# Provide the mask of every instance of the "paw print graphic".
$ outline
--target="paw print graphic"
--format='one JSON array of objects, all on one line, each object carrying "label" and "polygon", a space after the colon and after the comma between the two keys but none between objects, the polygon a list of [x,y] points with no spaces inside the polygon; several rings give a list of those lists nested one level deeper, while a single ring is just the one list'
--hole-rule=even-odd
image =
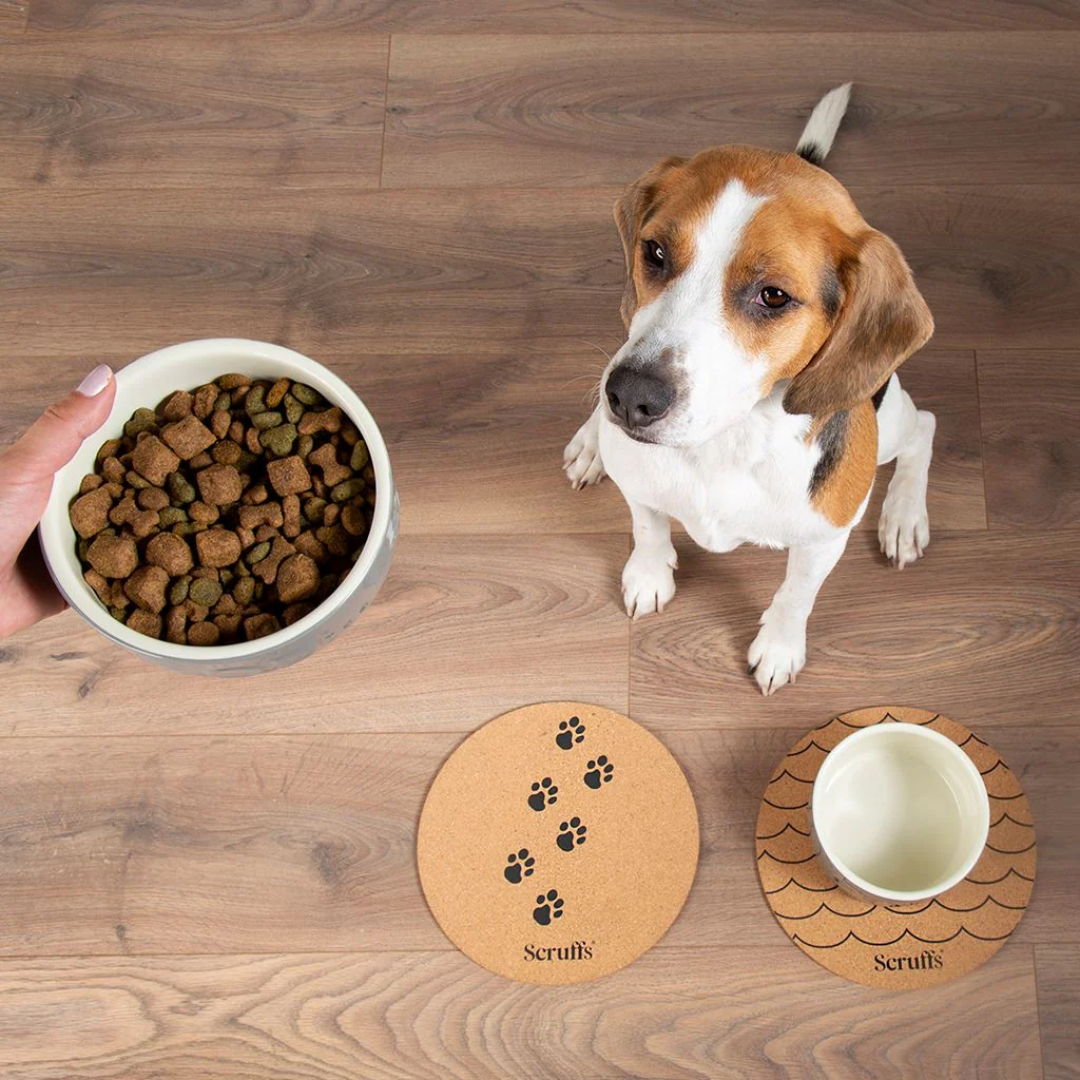
[{"label": "paw print graphic", "polygon": [[533,910],[533,918],[539,925],[544,926],[548,925],[555,919],[561,918],[564,912],[564,901],[559,896],[557,890],[551,889],[547,893],[537,896],[536,902],[538,906]]},{"label": "paw print graphic", "polygon": [[556,842],[559,847],[566,852],[572,852],[574,848],[586,842],[587,836],[587,827],[581,823],[581,818],[574,816],[567,822],[561,822]]},{"label": "paw print graphic", "polygon": [[558,788],[549,777],[545,777],[540,781],[532,783],[531,788],[532,793],[527,798],[528,805],[535,811],[543,811],[546,807],[557,802],[557,796]]},{"label": "paw print graphic", "polygon": [[587,770],[583,778],[586,785],[593,789],[599,789],[602,784],[611,782],[613,778],[614,766],[605,755],[600,755],[597,759],[588,761]]},{"label": "paw print graphic", "polygon": [[585,725],[575,715],[568,720],[561,721],[559,725],[559,732],[555,738],[557,746],[563,750],[570,750],[576,744],[580,743],[584,740],[586,729]]},{"label": "paw print graphic", "polygon": [[503,875],[508,882],[517,885],[525,878],[534,874],[535,860],[525,847],[517,852],[509,854],[507,860],[508,865],[503,869]]}]

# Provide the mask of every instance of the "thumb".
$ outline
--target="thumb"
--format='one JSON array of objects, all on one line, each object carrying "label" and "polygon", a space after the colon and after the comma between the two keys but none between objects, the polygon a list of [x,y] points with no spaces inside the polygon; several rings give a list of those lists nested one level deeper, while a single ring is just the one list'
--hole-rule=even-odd
[{"label": "thumb", "polygon": [[0,557],[5,563],[17,553],[38,522],[49,497],[54,473],[71,460],[85,439],[104,423],[112,407],[116,388],[111,369],[105,365],[99,365],[85,377],[76,390],[47,408],[19,440],[0,456]]}]

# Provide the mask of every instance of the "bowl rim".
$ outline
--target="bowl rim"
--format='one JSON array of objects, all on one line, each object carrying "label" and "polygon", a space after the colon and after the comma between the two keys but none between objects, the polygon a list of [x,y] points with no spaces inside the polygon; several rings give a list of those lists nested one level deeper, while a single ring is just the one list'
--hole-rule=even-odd
[{"label": "bowl rim", "polygon": [[[49,575],[70,607],[105,636],[142,655],[183,661],[224,662],[249,659],[289,645],[323,622],[361,586],[378,555],[390,526],[394,487],[388,451],[376,421],[358,395],[331,369],[288,347],[246,338],[204,338],[170,345],[141,356],[114,373],[118,389],[134,376],[176,365],[220,351],[246,354],[253,363],[265,358],[295,368],[297,381],[311,382],[333,404],[341,408],[360,431],[368,448],[376,479],[377,496],[371,525],[360,556],[332,593],[312,611],[289,626],[256,640],[209,647],[177,644],[138,633],[112,617],[82,577],[80,560],[78,573],[72,572],[72,562],[60,554],[60,536],[74,548],[75,536],[67,511],[78,485],[71,483],[74,461],[57,471],[50,496],[38,527],[39,541]],[[115,404],[104,424],[88,438],[109,439],[105,429],[116,422],[123,423]],[[67,530],[54,528],[57,517],[61,515]]]},{"label": "bowl rim", "polygon": [[[847,736],[826,755],[815,778],[810,801],[811,830],[818,850],[842,878],[861,891],[892,903],[914,903],[939,896],[956,886],[974,867],[984,852],[989,830],[989,799],[983,778],[974,762],[956,743],[945,735],[919,724],[904,722],[873,724]],[[875,738],[884,736],[928,739],[950,754],[981,792],[976,835],[978,839],[958,869],[934,885],[918,890],[892,890],[868,881],[853,870],[827,844],[817,824],[820,820],[819,802],[824,796],[824,785],[820,783],[827,769],[835,770],[836,764],[845,755],[836,753],[846,748],[846,753]]]}]

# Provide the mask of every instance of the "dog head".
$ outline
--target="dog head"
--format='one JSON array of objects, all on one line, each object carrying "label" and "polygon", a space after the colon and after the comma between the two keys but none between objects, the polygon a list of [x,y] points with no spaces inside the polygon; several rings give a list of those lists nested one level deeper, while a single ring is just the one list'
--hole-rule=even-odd
[{"label": "dog head", "polygon": [[900,251],[890,239],[866,224],[843,186],[828,173],[794,155],[736,146],[708,150],[691,159],[669,158],[654,166],[617,201],[614,212],[626,258],[626,284],[621,309],[628,336],[605,373],[601,390],[610,418],[636,440],[672,446],[697,446],[742,419],[783,380],[789,380],[782,401],[787,412],[824,416],[869,398],[891,373],[930,337],[934,324]]}]

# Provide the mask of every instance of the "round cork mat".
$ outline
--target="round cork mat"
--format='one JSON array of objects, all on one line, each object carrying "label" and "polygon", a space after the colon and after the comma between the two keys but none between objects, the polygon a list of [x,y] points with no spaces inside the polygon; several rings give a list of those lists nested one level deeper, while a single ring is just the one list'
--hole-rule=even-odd
[{"label": "round cork mat", "polygon": [[[1033,817],[1019,782],[995,750],[967,728],[938,714],[907,707],[879,707],[842,714],[803,737],[778,766],[762,799],[755,833],[758,871],[767,902],[783,929],[802,951],[824,967],[845,978],[869,986],[902,989],[934,986],[950,981],[980,966],[998,951],[1018,925],[1030,899],[1036,874],[1036,844]],[[810,835],[808,808],[813,782],[827,753],[854,731],[867,726],[892,722],[915,723],[938,731],[963,748],[982,774],[990,799],[990,827],[987,846],[972,872],[958,885],[935,899],[908,905],[874,904],[846,893],[829,878],[815,854]]]},{"label": "round cork mat", "polygon": [[699,849],[698,819],[692,794],[678,763],[655,737],[625,716],[592,705],[562,702],[532,705],[500,716],[473,733],[449,757],[431,785],[419,822],[417,859],[423,891],[434,917],[452,942],[479,965],[513,980],[542,984],[563,984],[590,980],[618,970],[655,945],[679,914],[695,875]]}]

